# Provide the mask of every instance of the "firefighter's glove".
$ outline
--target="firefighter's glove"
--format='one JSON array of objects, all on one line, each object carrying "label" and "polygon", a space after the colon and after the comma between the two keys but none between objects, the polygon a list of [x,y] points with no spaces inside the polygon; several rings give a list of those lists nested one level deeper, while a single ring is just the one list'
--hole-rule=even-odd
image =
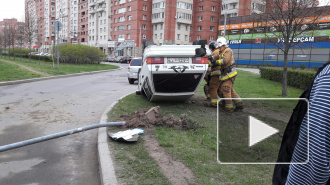
[{"label": "firefighter's glove", "polygon": [[213,67],[215,65],[216,61],[213,57],[214,56],[210,56],[208,57],[210,64],[210,66]]}]

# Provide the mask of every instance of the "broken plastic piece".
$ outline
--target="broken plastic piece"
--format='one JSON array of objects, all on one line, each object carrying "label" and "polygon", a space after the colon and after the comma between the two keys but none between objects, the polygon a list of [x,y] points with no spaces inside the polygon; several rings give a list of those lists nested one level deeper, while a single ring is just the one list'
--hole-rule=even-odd
[{"label": "broken plastic piece", "polygon": [[134,128],[136,129],[132,129],[123,131],[119,131],[113,132],[109,131],[108,134],[111,138],[117,141],[135,142],[139,139],[138,138],[139,134],[143,134],[144,132],[144,130],[140,128]]}]

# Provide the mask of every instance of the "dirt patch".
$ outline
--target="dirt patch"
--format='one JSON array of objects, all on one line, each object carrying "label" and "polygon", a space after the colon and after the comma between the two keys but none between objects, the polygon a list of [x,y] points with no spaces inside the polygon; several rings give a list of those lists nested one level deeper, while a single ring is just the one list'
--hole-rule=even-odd
[{"label": "dirt patch", "polygon": [[131,115],[122,115],[115,121],[126,121],[126,124],[121,127],[124,128],[138,128],[136,127],[145,128],[150,128],[156,125],[168,127],[174,127],[179,129],[188,130],[192,129],[201,128],[202,126],[198,123],[190,119],[188,119],[186,114],[181,114],[180,118],[176,118],[172,115],[168,118],[163,118],[160,107],[158,107],[160,106],[142,109],[138,111],[133,112]]},{"label": "dirt patch", "polygon": [[262,116],[267,117],[277,120],[282,121],[287,123],[289,121],[291,114],[278,113],[273,111],[266,111],[261,109],[253,108],[248,108],[243,110],[245,111],[243,112],[247,112],[253,114],[264,115]]},{"label": "dirt patch", "polygon": [[173,185],[182,185],[195,184],[196,179],[193,173],[190,168],[186,167],[182,162],[166,153],[166,151],[161,147],[160,147],[158,142],[153,132],[150,131],[143,135],[144,139],[144,144],[150,156],[154,158],[160,166],[161,170],[163,173]]}]

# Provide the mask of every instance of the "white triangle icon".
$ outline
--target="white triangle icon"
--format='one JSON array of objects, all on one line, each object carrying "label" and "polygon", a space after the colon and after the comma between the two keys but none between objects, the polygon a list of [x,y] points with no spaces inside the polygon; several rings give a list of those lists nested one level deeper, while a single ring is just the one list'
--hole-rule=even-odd
[{"label": "white triangle icon", "polygon": [[249,147],[250,147],[261,141],[278,132],[279,132],[279,130],[272,127],[251,116],[249,116]]}]

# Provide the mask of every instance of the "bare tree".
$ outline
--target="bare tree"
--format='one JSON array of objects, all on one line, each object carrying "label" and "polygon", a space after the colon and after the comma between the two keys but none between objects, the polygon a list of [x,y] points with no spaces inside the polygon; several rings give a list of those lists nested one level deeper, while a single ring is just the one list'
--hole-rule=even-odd
[{"label": "bare tree", "polygon": [[296,46],[305,42],[310,42],[315,37],[306,37],[304,33],[309,30],[307,27],[315,25],[314,23],[316,23],[322,15],[329,14],[329,7],[315,7],[319,4],[317,0],[275,0],[267,6],[267,15],[258,15],[263,16],[263,20],[267,23],[269,28],[274,30],[269,31],[274,35],[266,34],[267,42],[271,43],[277,46],[277,48],[283,52],[284,60],[283,72],[282,93],[282,97],[287,97],[287,79],[288,57],[290,49]]},{"label": "bare tree", "polygon": [[[10,46],[12,46],[12,51],[14,58],[15,61],[15,48],[16,38],[17,28],[17,24],[12,21],[11,20],[8,26],[8,30],[9,30],[8,34],[9,42],[10,43],[9,46],[9,50],[10,50]],[[10,51],[9,56],[10,56],[11,52]]]},{"label": "bare tree", "polygon": [[25,26],[21,25],[20,24],[17,28],[17,31],[16,38],[20,47],[20,56],[22,56],[22,50],[25,37],[24,38]]},{"label": "bare tree", "polygon": [[36,22],[34,18],[30,12],[28,12],[27,14],[26,12],[25,21],[25,36],[26,40],[29,44],[30,53],[29,56],[29,62],[31,62],[31,57],[32,45],[33,40],[34,42],[34,38],[35,32],[38,31],[34,28],[36,28]]}]

